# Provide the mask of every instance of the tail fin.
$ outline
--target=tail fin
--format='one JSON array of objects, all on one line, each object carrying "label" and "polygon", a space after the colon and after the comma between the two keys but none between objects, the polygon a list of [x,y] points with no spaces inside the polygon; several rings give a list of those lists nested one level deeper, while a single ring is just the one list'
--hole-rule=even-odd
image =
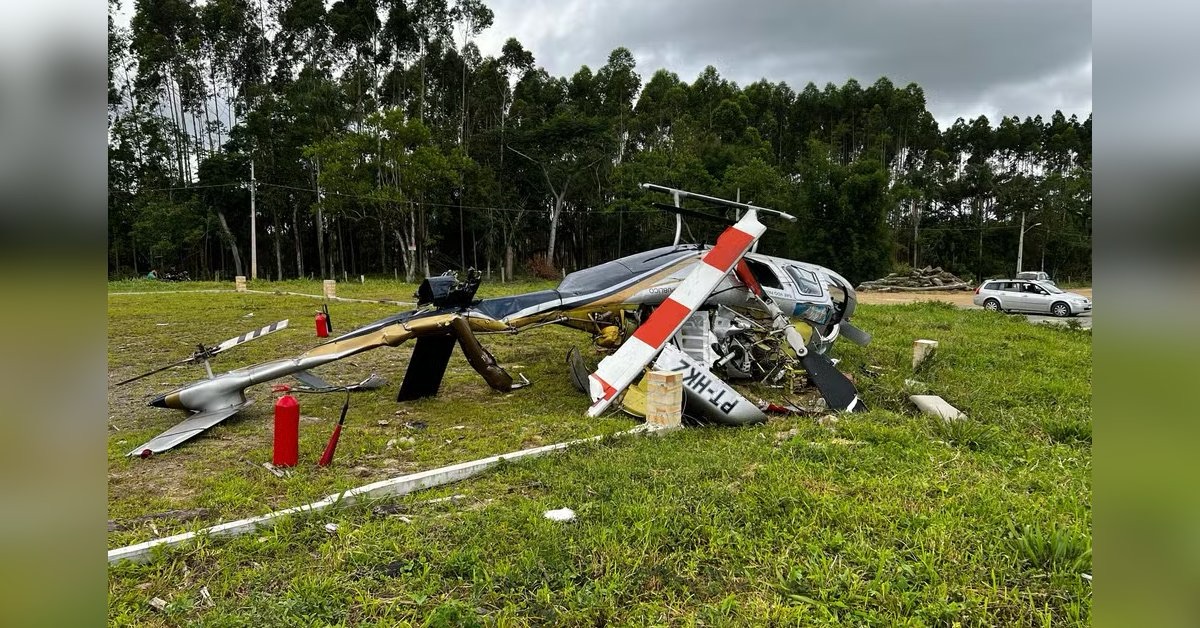
[{"label": "tail fin", "polygon": [[398,393],[397,401],[407,401],[436,395],[439,389],[455,344],[455,337],[448,335],[424,336],[417,340],[406,374]]}]

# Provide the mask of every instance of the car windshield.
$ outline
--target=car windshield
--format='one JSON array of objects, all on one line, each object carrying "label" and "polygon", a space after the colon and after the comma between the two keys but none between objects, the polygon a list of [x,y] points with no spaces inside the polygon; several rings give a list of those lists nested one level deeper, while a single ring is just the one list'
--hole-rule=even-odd
[{"label": "car windshield", "polygon": [[1051,284],[1047,282],[1037,282],[1037,284],[1051,294],[1055,294],[1064,293],[1064,291]]}]

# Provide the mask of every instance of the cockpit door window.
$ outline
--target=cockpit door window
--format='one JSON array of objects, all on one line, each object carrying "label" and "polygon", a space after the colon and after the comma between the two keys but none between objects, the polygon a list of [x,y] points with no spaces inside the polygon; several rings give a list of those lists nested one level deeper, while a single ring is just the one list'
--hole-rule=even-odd
[{"label": "cockpit door window", "polygon": [[744,258],[754,277],[763,288],[771,288],[779,290],[783,289],[781,282],[773,270],[768,265],[758,261],[746,258]]}]

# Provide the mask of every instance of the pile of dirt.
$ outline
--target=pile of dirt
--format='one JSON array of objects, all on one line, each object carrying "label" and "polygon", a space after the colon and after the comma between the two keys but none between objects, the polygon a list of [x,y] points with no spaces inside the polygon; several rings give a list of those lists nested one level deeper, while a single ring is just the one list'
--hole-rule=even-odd
[{"label": "pile of dirt", "polygon": [[927,266],[923,269],[914,269],[906,274],[892,273],[883,278],[862,283],[855,289],[859,291],[896,292],[973,290],[973,285],[944,270],[940,267],[933,267]]}]

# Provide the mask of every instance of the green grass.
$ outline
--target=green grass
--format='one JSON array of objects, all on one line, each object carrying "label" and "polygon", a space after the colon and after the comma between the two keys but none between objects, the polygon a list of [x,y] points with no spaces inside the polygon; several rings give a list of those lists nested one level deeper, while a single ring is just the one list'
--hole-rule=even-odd
[{"label": "green grass", "polygon": [[[1090,622],[1091,522],[1091,335],[1078,330],[1027,324],[1023,318],[925,303],[905,306],[862,306],[855,322],[876,336],[869,348],[839,343],[836,351],[873,410],[841,418],[831,427],[818,426],[813,418],[778,418],[753,428],[691,428],[660,438],[613,438],[547,457],[504,465],[466,482],[386,501],[388,513],[365,503],[283,522],[237,539],[207,539],[158,555],[152,563],[109,568],[110,625],[647,625],[879,624],[884,625],[1072,625]],[[270,458],[270,393],[239,418],[152,460],[126,460],[121,454],[179,419],[171,412],[143,407],[141,397],[199,376],[198,369],[171,371],[110,393],[109,517],[119,523],[170,509],[208,507],[210,518],[190,524],[154,521],[160,535],[297,504],[377,479],[540,444],[628,429],[636,422],[617,414],[593,420],[582,417],[588,402],[568,385],[562,357],[572,344],[590,352],[586,335],[545,327],[516,336],[487,336],[482,340],[511,372],[526,372],[535,386],[506,395],[494,394],[457,355],[438,399],[396,405],[393,397],[411,348],[376,350],[321,370],[328,379],[348,382],[376,370],[394,383],[378,392],[356,394],[333,468],[314,467],[341,404],[339,396],[302,396],[301,464],[288,479],[278,479],[256,465]],[[196,341],[212,342],[290,315],[295,327],[218,358],[220,370],[301,351],[315,342],[309,329],[316,301],[298,296],[199,294],[110,296],[110,366],[114,379],[186,354]],[[952,426],[915,413],[904,393],[904,378],[918,379],[969,416]],[[378,304],[333,304],[334,321],[342,331],[395,310]],[[338,295],[404,299],[414,287],[369,280],[356,295],[340,284]],[[939,339],[939,353],[916,374],[909,369],[913,338]],[[147,522],[109,535],[111,547],[155,537]],[[559,506],[575,509],[579,519],[567,525],[547,521],[540,513]],[[287,290],[318,294],[318,282],[288,282]],[[545,287],[484,285],[489,294]],[[161,614],[147,604],[156,595],[170,604]],[[453,493],[466,499],[430,504],[427,500]],[[407,437],[415,442],[387,449],[387,441]]]}]

